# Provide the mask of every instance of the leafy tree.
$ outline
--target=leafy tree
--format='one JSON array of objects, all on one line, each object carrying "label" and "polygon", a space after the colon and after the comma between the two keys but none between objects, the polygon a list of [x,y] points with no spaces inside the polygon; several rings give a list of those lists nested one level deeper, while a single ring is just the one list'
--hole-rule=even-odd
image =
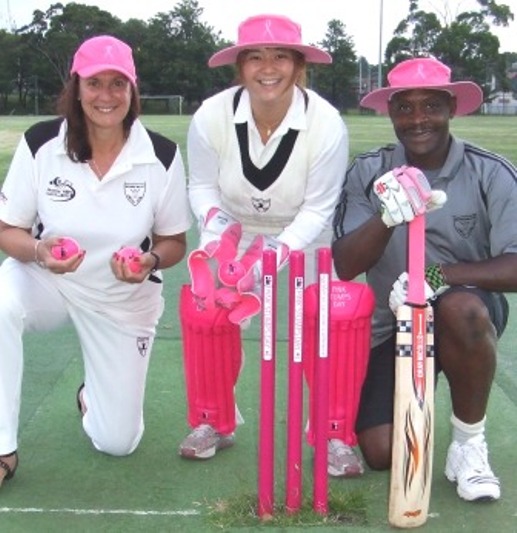
[{"label": "leafy tree", "polygon": [[357,71],[357,60],[354,48],[353,39],[347,35],[345,26],[340,20],[334,19],[328,22],[327,31],[324,39],[318,45],[329,52],[333,60],[331,65],[309,67],[309,86],[313,86],[321,95],[327,99],[336,107],[342,110],[356,105],[358,96]]},{"label": "leafy tree", "polygon": [[142,44],[141,67],[141,77],[145,85],[146,91],[156,94],[178,94],[184,97],[188,106],[196,105],[212,91],[214,86],[212,73],[207,68],[208,57],[217,49],[218,40],[212,28],[199,20],[203,12],[196,0],[182,0],[175,9],[167,13],[159,13],[149,21],[147,36]]},{"label": "leafy tree", "polygon": [[18,77],[19,70],[18,59],[22,54],[20,39],[4,30],[0,30],[0,50],[9,50],[10,54],[0,54],[0,109],[4,112],[8,110],[8,98],[15,88],[17,89],[19,100],[21,100],[22,94],[20,81]]},{"label": "leafy tree", "polygon": [[505,71],[506,74],[501,85],[501,90],[508,92],[508,91],[513,92],[517,97],[517,53],[506,53],[501,56],[500,61],[502,64],[500,68]]},{"label": "leafy tree", "polygon": [[443,8],[441,13],[434,8],[433,13],[420,9],[420,0],[409,0],[409,12],[407,17],[401,21],[397,27],[393,38],[386,47],[385,58],[389,67],[409,57],[431,55],[437,57],[451,67],[454,76],[459,79],[471,79],[489,91],[494,77],[501,86],[505,78],[504,64],[499,57],[499,39],[490,30],[490,24],[498,26],[507,26],[514,16],[507,5],[499,4],[493,0],[476,0],[480,10],[459,12],[454,18],[451,14],[450,2],[443,1]]},{"label": "leafy tree", "polygon": [[117,35],[120,31],[122,22],[111,14],[96,7],[73,3],[65,4],[57,3],[51,5],[46,12],[38,10],[34,11],[31,23],[19,29],[17,33],[22,36],[23,40],[35,53],[43,72],[41,78],[47,86],[47,93],[59,93],[63,85],[68,78],[73,54],[82,41],[92,36],[107,33]]},{"label": "leafy tree", "polygon": [[[202,9],[197,0],[181,0],[171,11],[158,14],[146,21],[132,19],[125,22],[98,7],[74,3],[52,3],[46,11],[35,10],[29,23],[16,31],[0,31],[0,113],[38,110],[39,103],[43,112],[54,113],[53,102],[68,77],[73,54],[81,42],[91,36],[108,33],[119,37],[132,46],[138,71],[141,93],[151,95],[178,94],[184,97],[184,111],[190,113],[206,97],[231,85],[236,74],[233,65],[209,70],[206,63],[213,52],[229,45],[214,28],[201,22]],[[495,78],[500,89],[517,91],[516,54],[499,55],[499,41],[490,31],[490,25],[506,25],[515,17],[507,6],[491,0],[477,0],[479,10],[451,13],[452,1],[442,0],[443,10],[436,9],[437,0],[408,0],[408,16],[401,21],[386,49],[385,58],[388,67],[412,55],[433,54],[451,66],[455,76],[476,81],[489,91]],[[363,83],[373,68],[362,57],[357,64],[353,42],[341,20],[330,20],[321,46],[333,56],[333,65],[309,66],[308,83],[341,110],[356,106],[361,94],[372,88],[369,82]]]}]

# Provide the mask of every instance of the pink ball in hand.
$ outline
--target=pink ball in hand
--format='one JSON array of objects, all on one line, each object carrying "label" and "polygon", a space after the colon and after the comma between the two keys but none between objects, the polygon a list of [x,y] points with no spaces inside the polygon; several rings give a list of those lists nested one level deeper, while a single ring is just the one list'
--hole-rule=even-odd
[{"label": "pink ball in hand", "polygon": [[236,260],[230,260],[222,262],[218,270],[218,275],[220,280],[222,284],[228,287],[235,287],[242,277],[246,274],[246,270],[244,266],[240,261]]},{"label": "pink ball in hand", "polygon": [[77,254],[80,250],[79,245],[75,239],[69,237],[65,237],[60,240],[59,244],[52,246],[51,251],[52,256],[56,259],[61,260],[65,260]]},{"label": "pink ball in hand", "polygon": [[139,257],[141,256],[141,252],[139,249],[132,247],[124,247],[116,252],[117,258],[121,259],[121,258],[125,259],[125,260],[128,265],[130,270],[135,273],[138,273],[142,271],[142,267],[139,261]]}]

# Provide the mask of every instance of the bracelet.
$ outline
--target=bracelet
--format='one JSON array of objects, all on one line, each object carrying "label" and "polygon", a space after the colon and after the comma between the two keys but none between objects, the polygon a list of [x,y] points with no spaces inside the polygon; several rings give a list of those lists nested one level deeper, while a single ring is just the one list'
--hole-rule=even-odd
[{"label": "bracelet", "polygon": [[40,239],[36,239],[34,249],[34,260],[38,266],[44,269],[46,269],[47,268],[44,262],[39,259],[38,254],[39,245],[40,245],[42,241]]},{"label": "bracelet", "polygon": [[155,261],[154,265],[151,269],[151,273],[155,273],[158,269],[159,270],[161,259],[159,255],[155,252],[153,251],[149,251],[150,255],[151,255],[154,257]]}]

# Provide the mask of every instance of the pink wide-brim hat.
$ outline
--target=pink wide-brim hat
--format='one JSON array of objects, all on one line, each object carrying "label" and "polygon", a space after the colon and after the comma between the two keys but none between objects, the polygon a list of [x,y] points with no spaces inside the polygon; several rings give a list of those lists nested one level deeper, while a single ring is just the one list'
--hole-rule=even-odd
[{"label": "pink wide-brim hat", "polygon": [[128,78],[133,85],[136,85],[137,76],[131,48],[124,42],[114,37],[107,35],[100,35],[84,41],[75,53],[70,73],[72,74],[77,73],[80,77],[85,78],[93,76],[101,72],[111,70],[119,72]]},{"label": "pink wide-brim hat", "polygon": [[388,113],[388,104],[393,94],[414,89],[425,89],[445,91],[456,97],[457,105],[455,115],[460,116],[469,114],[477,110],[483,102],[483,93],[481,89],[476,83],[468,81],[451,82],[451,71],[449,67],[434,58],[416,58],[403,61],[394,67],[388,74],[388,87],[377,89],[366,95],[360,102],[361,107],[373,109],[380,113]]},{"label": "pink wide-brim hat", "polygon": [[242,50],[266,47],[294,49],[304,55],[306,62],[311,63],[321,63],[328,64],[332,62],[332,56],[325,51],[313,46],[302,44],[301,26],[285,16],[270,14],[263,14],[248,18],[239,25],[237,44],[216,52],[208,61],[209,67],[216,67],[235,63],[238,55]]}]

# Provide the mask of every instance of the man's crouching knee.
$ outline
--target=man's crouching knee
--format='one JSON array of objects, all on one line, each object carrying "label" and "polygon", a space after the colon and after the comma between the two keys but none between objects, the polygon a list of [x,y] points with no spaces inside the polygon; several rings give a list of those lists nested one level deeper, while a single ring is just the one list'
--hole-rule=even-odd
[{"label": "man's crouching knee", "polygon": [[392,433],[392,424],[385,424],[385,425],[373,427],[360,432],[357,436],[362,455],[368,467],[374,470],[388,470],[391,466],[392,444],[391,445]]}]

